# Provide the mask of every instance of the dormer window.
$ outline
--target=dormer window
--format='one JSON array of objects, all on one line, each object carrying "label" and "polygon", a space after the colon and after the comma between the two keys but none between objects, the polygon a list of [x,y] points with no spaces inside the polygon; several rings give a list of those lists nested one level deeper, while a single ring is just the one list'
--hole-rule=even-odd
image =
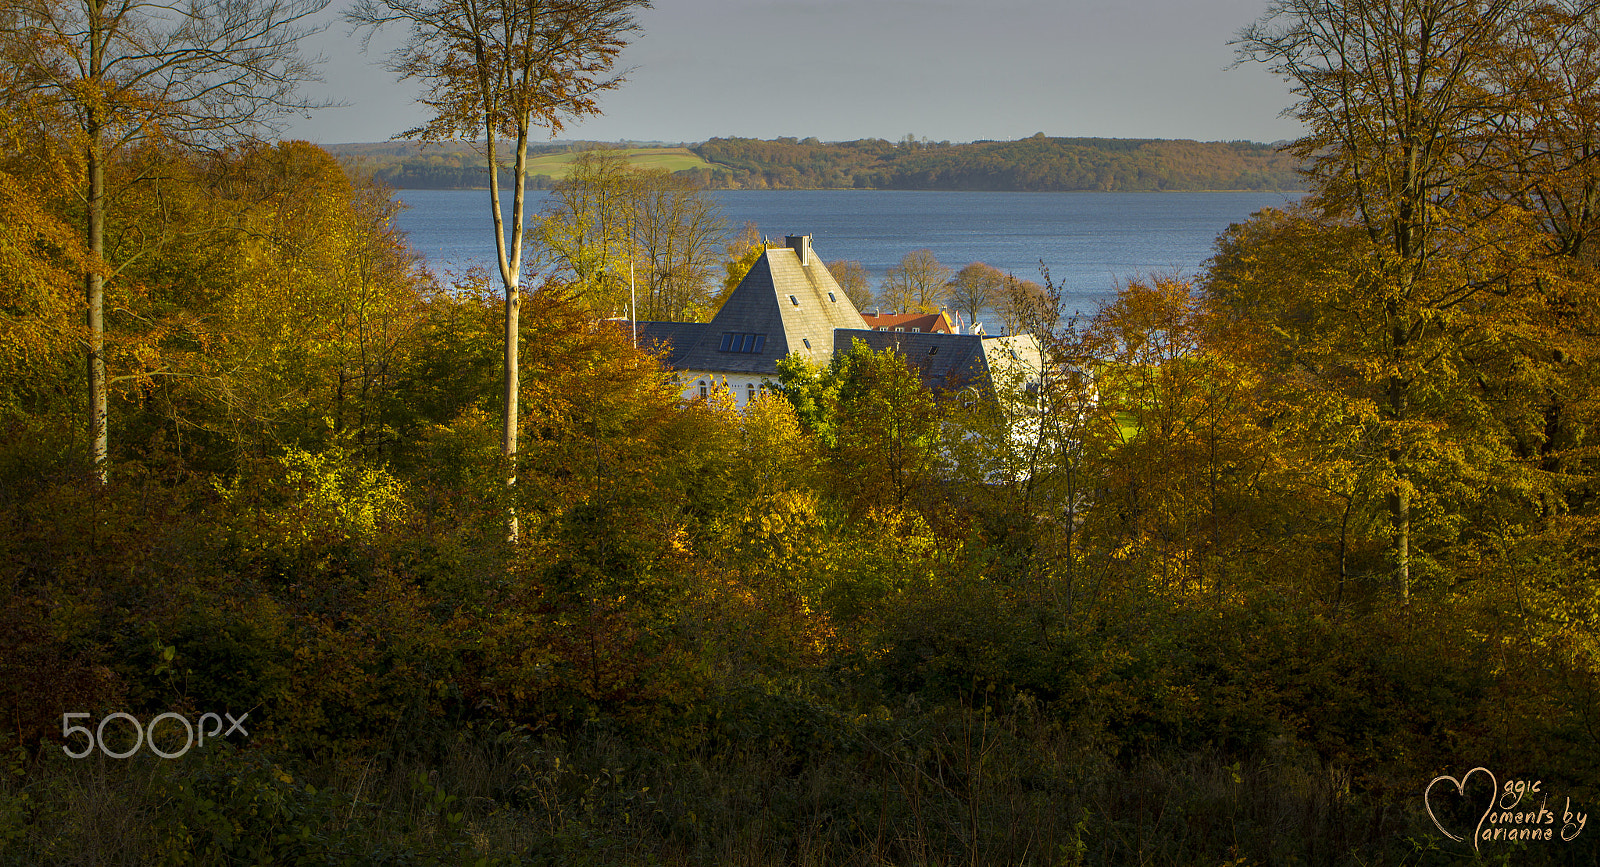
[{"label": "dormer window", "polygon": [[918,327],[913,327],[909,330],[914,333],[920,333],[920,328]]}]

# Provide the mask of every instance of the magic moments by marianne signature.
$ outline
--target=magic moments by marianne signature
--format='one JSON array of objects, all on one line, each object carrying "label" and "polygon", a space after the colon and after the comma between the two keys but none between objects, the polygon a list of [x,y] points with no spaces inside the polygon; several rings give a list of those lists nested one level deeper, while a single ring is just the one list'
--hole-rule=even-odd
[{"label": "magic moments by marianne signature", "polygon": [[[1452,794],[1467,799],[1467,784],[1475,775],[1484,774],[1490,783],[1489,799],[1471,832],[1471,841],[1476,851],[1484,841],[1574,841],[1586,827],[1587,814],[1573,809],[1570,797],[1563,800],[1559,814],[1549,807],[1550,797],[1539,780],[1507,780],[1502,787],[1488,768],[1476,767],[1459,778],[1443,775],[1432,780],[1424,792],[1424,805],[1430,817],[1441,832],[1455,842],[1464,840],[1440,820],[1434,806]],[[1435,795],[1435,787],[1442,783],[1451,784],[1441,787]]]}]

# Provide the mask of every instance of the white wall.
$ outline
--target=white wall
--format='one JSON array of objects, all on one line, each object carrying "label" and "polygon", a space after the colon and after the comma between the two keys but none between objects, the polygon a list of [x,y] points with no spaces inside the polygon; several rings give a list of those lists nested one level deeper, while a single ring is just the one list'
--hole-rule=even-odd
[{"label": "white wall", "polygon": [[681,371],[677,374],[683,386],[682,397],[687,400],[699,398],[702,394],[702,383],[708,397],[715,391],[724,390],[732,397],[734,405],[738,410],[743,410],[749,401],[751,386],[758,395],[762,390],[763,377],[754,374],[742,373],[716,373],[705,371]]}]

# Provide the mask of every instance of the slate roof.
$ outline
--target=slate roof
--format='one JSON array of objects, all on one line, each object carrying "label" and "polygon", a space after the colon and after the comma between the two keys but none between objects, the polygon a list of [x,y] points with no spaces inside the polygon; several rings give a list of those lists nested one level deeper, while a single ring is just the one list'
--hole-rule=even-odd
[{"label": "slate roof", "polygon": [[[655,321],[641,321],[637,323],[639,346],[647,348],[665,349],[664,360],[667,365],[677,370],[681,367],[676,361],[687,349],[691,348],[699,342],[710,325],[706,323]],[[622,325],[626,330],[628,323],[623,322]]]},{"label": "slate roof", "polygon": [[969,385],[991,386],[994,376],[1019,366],[1025,379],[1031,371],[1036,378],[1040,362],[1039,346],[1028,336],[1009,337],[885,331],[841,331],[836,339],[842,349],[857,338],[875,352],[893,348],[905,357],[908,367],[918,372],[924,384],[934,391],[953,391]]},{"label": "slate roof", "polygon": [[[796,351],[818,366],[825,366],[833,355],[835,329],[862,329],[866,327],[859,313],[815,253],[809,249],[809,236],[788,239],[790,247],[766,250],[733,291],[710,323],[639,322],[641,340],[671,344],[665,361],[676,370],[777,376],[776,361]],[[765,335],[760,352],[725,351],[721,349],[723,334]]]},{"label": "slate roof", "polygon": [[[829,364],[836,349],[845,351],[856,338],[875,351],[895,347],[932,390],[949,391],[969,385],[990,386],[997,375],[1020,364],[1023,376],[1037,375],[1040,361],[1039,345],[1028,337],[991,337],[935,331],[875,331],[863,318],[810,247],[810,236],[788,237],[788,247],[766,250],[731,294],[710,323],[637,322],[640,344],[664,348],[664,363],[679,371],[777,378],[777,361],[796,351],[820,368]],[[740,351],[743,337],[761,335],[759,351]],[[725,335],[739,335],[738,348],[723,349]],[[944,314],[925,314],[900,318],[938,320]]]}]

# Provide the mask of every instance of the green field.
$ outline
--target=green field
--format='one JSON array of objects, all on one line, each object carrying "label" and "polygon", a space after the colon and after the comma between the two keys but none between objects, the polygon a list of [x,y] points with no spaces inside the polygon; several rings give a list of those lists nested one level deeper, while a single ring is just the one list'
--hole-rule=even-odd
[{"label": "green field", "polygon": [[[688,169],[711,168],[711,164],[694,154],[686,148],[630,148],[621,151],[626,154],[631,165],[644,169],[663,169],[674,172]],[[529,160],[528,175],[542,175],[559,179],[565,177],[573,160],[578,156],[577,151],[557,154],[544,154]]]}]

